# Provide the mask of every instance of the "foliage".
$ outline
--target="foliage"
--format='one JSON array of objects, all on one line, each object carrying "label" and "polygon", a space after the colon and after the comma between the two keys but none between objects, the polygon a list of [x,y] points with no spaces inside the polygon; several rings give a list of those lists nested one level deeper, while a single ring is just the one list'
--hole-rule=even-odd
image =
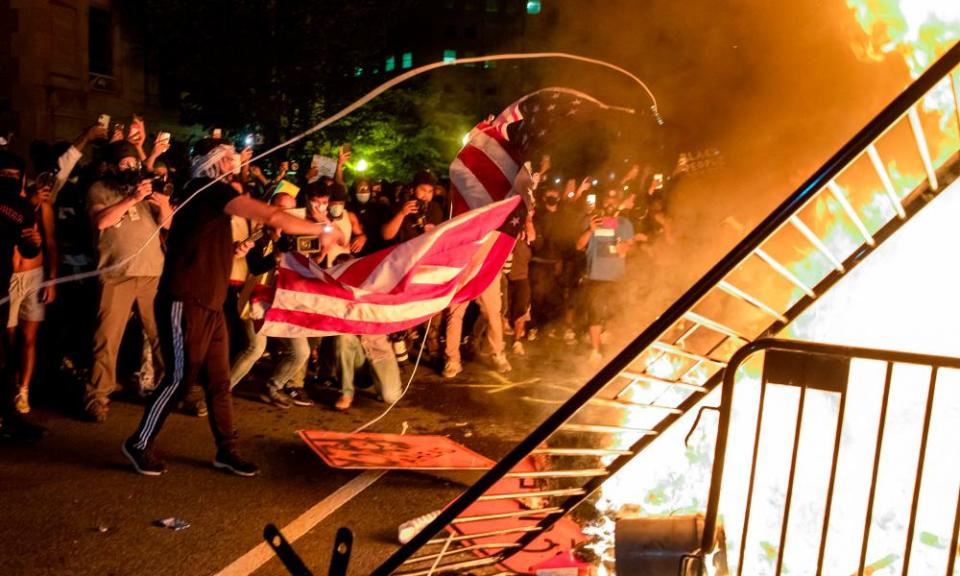
[{"label": "foliage", "polygon": [[350,167],[354,169],[361,158],[369,163],[369,168],[365,175],[392,180],[410,179],[412,173],[427,167],[443,174],[460,147],[462,137],[478,120],[462,114],[441,110],[436,96],[425,96],[415,89],[398,89],[388,92],[326,131],[320,138],[306,146],[307,151],[335,156],[335,149],[340,143],[349,142],[354,150]]}]

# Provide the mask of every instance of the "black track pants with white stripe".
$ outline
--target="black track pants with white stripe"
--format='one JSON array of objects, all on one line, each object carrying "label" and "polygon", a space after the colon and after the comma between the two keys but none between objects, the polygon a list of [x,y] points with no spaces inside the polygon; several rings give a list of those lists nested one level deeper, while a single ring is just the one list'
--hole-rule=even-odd
[{"label": "black track pants with white stripe", "polygon": [[237,436],[234,424],[229,375],[229,337],[223,312],[211,310],[189,302],[171,301],[158,295],[155,301],[155,310],[166,370],[165,376],[150,399],[138,428],[133,437],[136,449],[144,450],[150,445],[162,427],[166,418],[186,391],[195,383],[203,369],[210,424],[218,449],[232,450]]}]

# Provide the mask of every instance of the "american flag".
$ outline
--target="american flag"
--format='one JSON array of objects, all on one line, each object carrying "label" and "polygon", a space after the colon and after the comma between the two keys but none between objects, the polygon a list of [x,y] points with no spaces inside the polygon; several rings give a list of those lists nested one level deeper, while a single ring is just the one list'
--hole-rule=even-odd
[{"label": "american flag", "polygon": [[494,119],[479,123],[449,169],[455,218],[414,239],[325,270],[298,253],[287,253],[281,258],[275,288],[255,290],[251,302],[255,318],[263,318],[262,333],[268,336],[291,337],[337,334],[386,334],[421,324],[450,305],[474,299],[496,279],[525,223],[526,208],[521,196],[531,185],[530,165],[524,166],[525,156],[548,137],[553,124],[575,115],[579,105],[590,97],[565,89],[545,89],[522,98]]}]

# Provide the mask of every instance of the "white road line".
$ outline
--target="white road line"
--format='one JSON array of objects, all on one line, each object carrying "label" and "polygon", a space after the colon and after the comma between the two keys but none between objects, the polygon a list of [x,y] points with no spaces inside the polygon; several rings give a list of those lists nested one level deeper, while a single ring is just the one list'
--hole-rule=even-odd
[{"label": "white road line", "polygon": [[[363,473],[347,483],[309,509],[300,516],[281,529],[281,531],[288,542],[293,543],[312,529],[326,518],[374,483],[388,471],[386,470],[370,470]],[[266,542],[262,542],[255,547],[223,569],[215,576],[246,576],[253,573],[275,556],[273,551]]]}]

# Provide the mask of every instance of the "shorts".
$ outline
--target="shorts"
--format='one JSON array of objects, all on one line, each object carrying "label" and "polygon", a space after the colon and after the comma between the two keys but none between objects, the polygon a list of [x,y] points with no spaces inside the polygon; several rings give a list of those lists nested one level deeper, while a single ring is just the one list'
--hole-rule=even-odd
[{"label": "shorts", "polygon": [[584,304],[588,326],[603,326],[611,317],[612,313],[616,310],[619,297],[617,282],[590,280],[584,280],[582,287],[585,299]]},{"label": "shorts", "polygon": [[44,269],[40,267],[35,269],[22,272],[14,272],[11,278],[9,288],[9,295],[10,301],[7,328],[17,327],[19,320],[37,322],[42,322],[45,317],[45,304],[40,301],[40,285],[44,280]]},{"label": "shorts", "polygon": [[531,287],[528,279],[510,280],[508,284],[509,304],[509,321],[513,323],[527,316],[529,312],[531,303]]}]

